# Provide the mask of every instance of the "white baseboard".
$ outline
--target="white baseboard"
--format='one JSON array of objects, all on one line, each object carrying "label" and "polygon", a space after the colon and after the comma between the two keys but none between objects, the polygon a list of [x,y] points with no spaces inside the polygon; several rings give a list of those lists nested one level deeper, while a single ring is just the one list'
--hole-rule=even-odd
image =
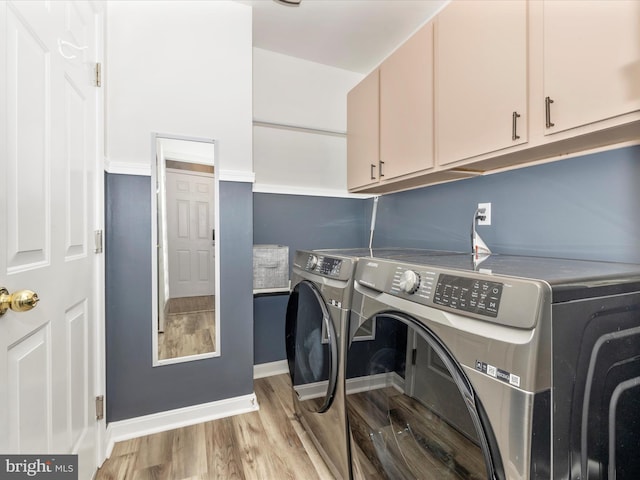
[{"label": "white baseboard", "polygon": [[122,161],[112,161],[105,157],[104,164],[104,168],[107,173],[114,174],[122,174],[144,176],[151,176],[151,167],[150,162]]},{"label": "white baseboard", "polygon": [[289,195],[316,196],[327,197],[344,198],[363,199],[372,198],[375,194],[352,194],[345,190],[333,189],[324,189],[312,186],[279,185],[260,183],[254,183],[253,188],[253,193],[267,193]]},{"label": "white baseboard", "polygon": [[[152,170],[150,162],[126,161],[111,160],[105,157],[104,164],[104,168],[107,173],[114,174],[121,174],[145,176],[151,176]],[[218,180],[223,181],[242,182],[251,183],[255,183],[255,175],[253,172],[229,170],[218,170]]]},{"label": "white baseboard", "polygon": [[109,423],[107,428],[106,439],[106,458],[110,457],[111,453],[116,442],[161,432],[240,414],[256,411],[259,407],[255,393],[251,394],[192,406]]},{"label": "white baseboard", "polygon": [[218,179],[221,181],[231,181],[236,182],[255,183],[255,173],[250,171],[221,170],[218,170]]},{"label": "white baseboard", "polygon": [[288,368],[288,364],[286,360],[278,361],[254,365],[254,379],[262,378],[275,375],[283,374],[289,372]]}]

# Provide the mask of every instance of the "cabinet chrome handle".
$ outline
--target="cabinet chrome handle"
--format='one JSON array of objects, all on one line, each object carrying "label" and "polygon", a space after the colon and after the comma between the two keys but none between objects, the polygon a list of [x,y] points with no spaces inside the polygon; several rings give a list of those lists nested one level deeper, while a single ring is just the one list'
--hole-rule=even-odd
[{"label": "cabinet chrome handle", "polygon": [[554,126],[555,126],[555,124],[551,122],[551,118],[550,105],[555,102],[548,96],[545,99],[545,110],[546,128],[550,128]]},{"label": "cabinet chrome handle", "polygon": [[517,112],[514,111],[512,115],[512,140],[514,141],[520,139],[520,137],[517,133],[517,118],[521,117],[520,116]]},{"label": "cabinet chrome handle", "polygon": [[370,169],[371,180],[375,180],[376,178],[374,174],[374,169],[375,171],[376,166],[375,164],[371,164],[371,171]]},{"label": "cabinet chrome handle", "polygon": [[379,175],[380,177],[384,177],[383,169],[384,161],[379,161]]},{"label": "cabinet chrome handle", "polygon": [[30,310],[35,307],[39,300],[38,295],[34,292],[30,290],[21,290],[11,294],[4,288],[0,288],[0,317],[9,309],[10,309],[16,312],[24,312]]}]

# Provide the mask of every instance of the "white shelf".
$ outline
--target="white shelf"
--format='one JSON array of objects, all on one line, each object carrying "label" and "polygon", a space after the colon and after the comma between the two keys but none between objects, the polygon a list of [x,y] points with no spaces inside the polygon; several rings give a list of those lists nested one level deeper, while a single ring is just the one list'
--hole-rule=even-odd
[{"label": "white shelf", "polygon": [[280,294],[289,294],[290,292],[291,282],[289,279],[289,287],[270,288],[254,289],[253,292],[254,295]]}]

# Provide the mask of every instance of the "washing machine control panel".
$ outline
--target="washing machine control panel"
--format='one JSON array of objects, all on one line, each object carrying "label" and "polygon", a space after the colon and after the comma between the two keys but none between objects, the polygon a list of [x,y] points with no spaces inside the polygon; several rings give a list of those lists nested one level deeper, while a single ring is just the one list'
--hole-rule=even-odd
[{"label": "washing machine control panel", "polygon": [[433,298],[433,302],[438,305],[445,306],[454,309],[492,317],[497,317],[503,288],[503,284],[498,282],[464,277],[446,274],[440,274],[438,278]]},{"label": "washing machine control panel", "polygon": [[315,272],[324,275],[334,277],[339,277],[340,275],[343,260],[338,258],[328,257],[321,255],[318,256],[314,255],[309,255],[306,266],[306,270]]},{"label": "washing machine control panel", "polygon": [[[491,274],[484,272],[463,272],[455,268],[444,268],[440,266],[414,263],[410,264],[390,259],[366,259],[358,262],[354,279],[356,293],[367,296],[371,293],[376,304],[386,301],[378,293],[388,294],[402,301],[407,301],[468,317],[520,328],[531,328],[535,326],[541,313],[551,300],[551,293],[548,285],[541,281],[523,278]],[[390,304],[393,308],[402,310],[402,304],[393,299]]]}]

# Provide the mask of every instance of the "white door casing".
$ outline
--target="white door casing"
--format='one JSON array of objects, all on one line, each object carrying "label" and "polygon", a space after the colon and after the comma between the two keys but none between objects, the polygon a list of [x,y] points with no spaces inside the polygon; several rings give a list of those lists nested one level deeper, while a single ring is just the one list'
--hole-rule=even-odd
[{"label": "white door casing", "polygon": [[98,345],[96,296],[96,265],[92,234],[96,221],[95,188],[103,173],[96,168],[97,145],[101,143],[98,115],[102,113],[94,72],[99,36],[97,16],[90,3],[85,1],[25,2],[0,2],[0,35],[3,45],[0,55],[0,186],[0,284],[12,292],[24,288],[36,291],[41,301],[34,310],[22,313],[8,311],[0,320],[0,453],[60,454],[77,453],[79,457],[79,478],[88,479],[94,474],[97,463],[96,440],[98,431],[94,403],[103,349]]},{"label": "white door casing", "polygon": [[204,173],[179,171],[167,169],[166,173],[169,274],[169,288],[170,298],[176,298],[209,295],[215,293],[215,253],[212,235],[214,223],[214,175]]}]

